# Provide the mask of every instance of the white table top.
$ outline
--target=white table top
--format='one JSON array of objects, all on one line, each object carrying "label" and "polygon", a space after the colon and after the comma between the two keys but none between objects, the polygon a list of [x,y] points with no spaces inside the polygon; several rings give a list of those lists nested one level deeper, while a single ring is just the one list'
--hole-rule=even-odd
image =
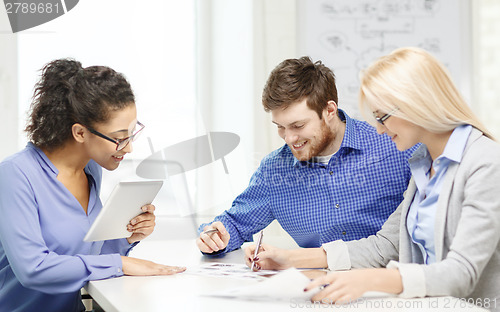
[{"label": "white table top", "polygon": [[[347,311],[351,310],[360,311],[448,311],[486,311],[458,299],[450,297],[411,299],[407,300],[392,297],[365,298],[361,302],[349,305],[335,306],[323,306],[309,302],[287,301],[268,302],[221,298],[205,296],[208,292],[227,289],[257,282],[252,280],[245,280],[232,278],[203,276],[183,273],[171,276],[134,277],[128,276],[91,282],[85,287],[89,293],[105,311],[111,312],[116,311],[124,312],[131,311],[202,311],[206,312],[213,311],[221,312],[225,311],[252,312],[265,310],[272,311],[294,311],[300,308],[311,310],[338,310]],[[243,263],[243,250],[238,250],[220,258],[210,258],[202,256],[197,248],[193,239],[187,240],[157,240],[143,241],[132,251],[131,256],[145,259],[169,265],[189,266],[197,266],[203,262]]]}]

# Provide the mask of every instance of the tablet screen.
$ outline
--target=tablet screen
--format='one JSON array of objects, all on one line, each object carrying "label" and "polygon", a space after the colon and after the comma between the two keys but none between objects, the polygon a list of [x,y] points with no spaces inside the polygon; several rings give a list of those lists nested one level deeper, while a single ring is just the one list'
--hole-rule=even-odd
[{"label": "tablet screen", "polygon": [[95,241],[106,240],[130,237],[131,232],[127,231],[127,226],[132,218],[142,213],[141,207],[152,202],[161,188],[164,181],[138,181],[134,182],[121,182],[116,185],[93,224],[91,226],[83,241]]}]

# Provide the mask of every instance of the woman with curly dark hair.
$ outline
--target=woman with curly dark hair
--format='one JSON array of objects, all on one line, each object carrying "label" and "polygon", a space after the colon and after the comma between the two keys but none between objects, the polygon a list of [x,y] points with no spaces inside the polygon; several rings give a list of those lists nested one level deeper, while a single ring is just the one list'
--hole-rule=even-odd
[{"label": "woman with curly dark hair", "polygon": [[144,126],[137,120],[134,95],[129,84],[123,75],[108,67],[98,66],[83,68],[79,62],[68,59],[59,59],[46,65],[36,86],[26,131],[30,140],[25,149],[5,159],[0,165],[0,311],[38,311],[45,309],[52,311],[80,311],[84,309],[79,291],[87,281],[127,275],[164,275],[182,272],[184,268],[166,266],[126,256],[135,244],[152,233],[155,225],[154,205],[142,206],[144,213],[132,219],[128,227],[131,234],[129,238],[95,242],[84,242],[83,238],[103,206],[99,198],[102,176],[102,167],[108,170],[116,169],[126,154],[132,151],[132,143]]}]

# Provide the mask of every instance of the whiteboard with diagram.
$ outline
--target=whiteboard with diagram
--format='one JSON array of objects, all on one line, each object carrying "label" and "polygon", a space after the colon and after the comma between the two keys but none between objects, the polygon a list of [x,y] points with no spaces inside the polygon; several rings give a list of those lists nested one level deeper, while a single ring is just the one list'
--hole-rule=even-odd
[{"label": "whiteboard with diagram", "polygon": [[470,0],[297,0],[297,19],[298,51],[299,55],[308,55],[315,61],[320,60],[335,72],[339,97],[339,107],[346,110],[351,117],[359,117],[357,100],[359,84],[359,73],[378,57],[389,53],[396,48],[406,46],[415,46],[423,48],[432,53],[446,65],[455,81],[468,101],[471,97],[471,7]]}]

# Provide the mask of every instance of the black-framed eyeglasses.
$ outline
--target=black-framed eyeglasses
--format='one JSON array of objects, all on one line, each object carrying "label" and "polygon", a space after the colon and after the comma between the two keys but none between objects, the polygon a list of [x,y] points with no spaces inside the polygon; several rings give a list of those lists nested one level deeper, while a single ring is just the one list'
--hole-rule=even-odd
[{"label": "black-framed eyeglasses", "polygon": [[384,125],[384,122],[395,112],[400,109],[397,106],[396,108],[392,110],[384,115],[380,117],[378,117],[374,115],[375,120],[382,125]]},{"label": "black-framed eyeglasses", "polygon": [[129,143],[134,141],[138,138],[145,126],[141,123],[142,122],[137,121],[137,125],[139,126],[139,129],[134,133],[128,137],[127,137],[123,139],[113,139],[101,133],[90,127],[86,126],[85,126],[91,133],[100,137],[116,144],[116,151],[119,151],[124,149]]}]

